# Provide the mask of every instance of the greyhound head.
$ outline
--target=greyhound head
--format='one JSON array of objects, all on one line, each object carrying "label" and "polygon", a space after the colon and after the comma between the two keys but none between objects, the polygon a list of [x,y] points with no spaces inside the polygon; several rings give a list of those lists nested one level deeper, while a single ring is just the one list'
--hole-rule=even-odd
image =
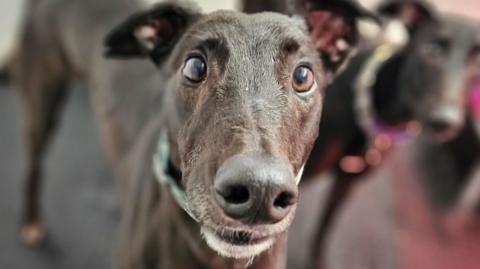
[{"label": "greyhound head", "polygon": [[427,133],[440,142],[453,138],[464,127],[466,109],[470,92],[480,77],[479,69],[480,63],[480,24],[476,25],[459,19],[445,19],[425,26],[418,30],[418,34],[414,36],[413,44],[411,48],[412,52],[406,60],[401,79],[404,83],[401,93],[407,102],[414,104],[412,108],[415,118],[419,120]]},{"label": "greyhound head", "polygon": [[436,19],[436,10],[431,6],[427,0],[386,0],[381,3],[377,9],[379,14],[386,17],[391,17],[396,18],[402,21],[409,31],[412,34],[424,24]]},{"label": "greyhound head", "polygon": [[149,57],[158,67],[165,80],[157,89],[165,92],[164,102],[166,122],[172,150],[170,160],[182,175],[179,185],[185,190],[187,203],[192,214],[198,220],[207,243],[221,255],[236,258],[247,258],[255,256],[272,246],[276,238],[286,232],[293,218],[298,196],[296,180],[317,136],[325,87],[349,57],[357,36],[355,21],[349,13],[337,13],[328,8],[317,10],[308,9],[304,14],[308,20],[271,13],[248,15],[231,11],[220,11],[204,15],[189,5],[174,3],[163,3],[132,17],[112,31],[106,42],[108,48],[107,55],[113,57]]},{"label": "greyhound head", "polygon": [[397,81],[398,87],[397,96],[394,107],[405,112],[409,117],[418,121],[426,132],[434,141],[443,142],[452,138],[462,129],[465,122],[465,114],[469,95],[479,77],[480,55],[480,28],[478,24],[465,20],[443,16],[441,17],[423,1],[406,1],[390,1],[381,7],[380,11],[389,16],[400,18],[410,30],[410,41],[404,52],[396,58],[399,68]]}]

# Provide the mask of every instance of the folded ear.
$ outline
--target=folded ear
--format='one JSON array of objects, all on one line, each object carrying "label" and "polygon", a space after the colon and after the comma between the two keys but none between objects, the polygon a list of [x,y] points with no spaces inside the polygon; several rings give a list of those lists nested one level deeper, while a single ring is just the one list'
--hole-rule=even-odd
[{"label": "folded ear", "polygon": [[422,25],[436,20],[436,10],[425,0],[388,0],[380,4],[377,9],[379,14],[386,17],[396,18],[403,22],[411,34],[415,32]]},{"label": "folded ear", "polygon": [[295,15],[299,15],[305,18],[308,24],[310,33],[310,38],[321,54],[326,65],[334,74],[338,74],[343,68],[352,56],[359,39],[359,34],[357,26],[358,19],[363,18],[371,19],[378,23],[378,18],[359,4],[356,0],[290,0],[289,3],[290,12]]},{"label": "folded ear", "polygon": [[191,24],[201,16],[199,11],[183,4],[171,2],[169,3],[162,3],[155,6],[150,10],[132,15],[109,33],[105,40],[106,51],[105,56],[111,58],[127,58],[150,57],[156,64],[160,64],[170,52],[173,48],[175,44],[185,32]]}]

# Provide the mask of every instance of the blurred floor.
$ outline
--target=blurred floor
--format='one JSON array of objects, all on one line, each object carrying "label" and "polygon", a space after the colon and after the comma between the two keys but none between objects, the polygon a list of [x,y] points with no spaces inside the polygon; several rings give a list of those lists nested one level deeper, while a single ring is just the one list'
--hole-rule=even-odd
[{"label": "blurred floor", "polygon": [[76,89],[70,99],[63,116],[62,125],[52,144],[46,163],[45,175],[47,179],[43,199],[46,211],[47,225],[50,230],[49,239],[41,249],[28,249],[21,244],[18,237],[21,201],[22,171],[24,164],[23,144],[21,140],[19,103],[13,91],[1,84],[0,89],[0,259],[0,269],[61,269],[110,268],[115,235],[119,216],[112,178],[99,146],[86,91],[82,89]]}]

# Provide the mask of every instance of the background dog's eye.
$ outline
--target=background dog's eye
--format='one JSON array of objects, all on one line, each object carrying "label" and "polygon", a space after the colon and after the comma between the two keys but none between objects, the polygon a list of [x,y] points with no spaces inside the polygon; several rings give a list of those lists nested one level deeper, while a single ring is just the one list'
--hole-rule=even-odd
[{"label": "background dog's eye", "polygon": [[424,53],[426,57],[431,58],[428,60],[437,60],[442,57],[443,57],[445,50],[445,48],[440,43],[436,42],[432,42],[427,44],[423,47],[423,53]]},{"label": "background dog's eye", "polygon": [[313,86],[315,81],[314,82],[314,77],[313,73],[311,69],[305,66],[300,66],[295,69],[295,70],[293,74],[293,80],[292,85],[295,91],[296,91],[300,93],[304,93],[310,90]]},{"label": "background dog's eye", "polygon": [[193,83],[199,83],[203,81],[206,75],[206,70],[207,70],[205,61],[202,58],[198,57],[192,57],[188,59],[187,59],[182,72],[184,77],[189,81]]}]

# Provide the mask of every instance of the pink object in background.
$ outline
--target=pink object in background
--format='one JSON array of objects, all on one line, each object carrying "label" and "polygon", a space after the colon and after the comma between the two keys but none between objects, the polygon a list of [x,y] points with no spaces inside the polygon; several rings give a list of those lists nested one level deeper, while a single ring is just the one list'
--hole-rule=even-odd
[{"label": "pink object in background", "polygon": [[471,93],[470,100],[470,105],[471,107],[472,113],[478,121],[479,119],[480,121],[480,81],[478,81],[475,85]]}]

